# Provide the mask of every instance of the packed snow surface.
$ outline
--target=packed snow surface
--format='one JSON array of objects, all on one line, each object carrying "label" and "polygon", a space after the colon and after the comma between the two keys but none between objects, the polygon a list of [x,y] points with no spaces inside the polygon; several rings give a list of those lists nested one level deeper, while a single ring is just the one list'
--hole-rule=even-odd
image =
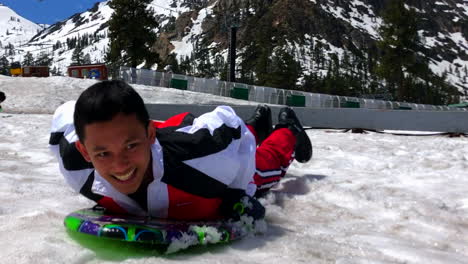
[{"label": "packed snow surface", "polygon": [[[468,139],[439,136],[401,136],[374,133],[362,134],[343,133],[336,130],[309,130],[308,134],[314,144],[314,158],[306,164],[293,163],[281,185],[261,202],[267,207],[267,232],[225,245],[201,246],[171,255],[161,255],[160,251],[121,243],[92,243],[85,238],[78,239],[66,231],[63,225],[64,216],[75,210],[92,206],[92,202],[71,191],[59,173],[58,165],[48,150],[49,128],[53,110],[64,101],[76,99],[81,92],[96,81],[60,77],[42,78],[13,78],[0,76],[0,90],[7,94],[7,99],[2,105],[5,111],[0,114],[0,231],[0,258],[2,263],[139,263],[173,263],[178,260],[187,263],[406,263],[468,263]],[[249,103],[231,99],[170,89],[134,85],[147,103]]]}]

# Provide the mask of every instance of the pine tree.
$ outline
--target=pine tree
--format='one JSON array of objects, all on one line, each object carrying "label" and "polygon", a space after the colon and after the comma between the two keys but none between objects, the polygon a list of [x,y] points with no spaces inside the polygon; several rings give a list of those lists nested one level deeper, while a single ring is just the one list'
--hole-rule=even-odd
[{"label": "pine tree", "polygon": [[413,9],[407,10],[403,0],[395,0],[390,2],[385,10],[383,16],[384,23],[379,30],[383,40],[376,43],[382,54],[379,65],[377,67],[376,72],[381,78],[385,79],[390,91],[398,101],[405,101],[409,100],[410,88],[406,86],[404,69],[416,71],[416,52],[420,42],[417,30],[417,17],[416,13]]},{"label": "pine tree", "polygon": [[0,74],[3,75],[10,75],[10,65],[9,61],[6,56],[4,56],[0,58]]},{"label": "pine tree", "polygon": [[157,36],[154,29],[158,27],[158,23],[155,19],[153,9],[147,9],[148,4],[152,2],[151,0],[112,0],[108,5],[115,10],[109,21],[109,36],[110,40],[108,52],[106,55],[106,59],[110,65],[117,67],[121,65],[136,67],[143,62],[146,62],[146,67],[150,67],[155,63],[159,61],[158,55],[150,49],[156,40]]},{"label": "pine tree", "polygon": [[15,48],[13,44],[9,43],[6,47],[6,51],[5,53],[9,56],[14,56],[15,54]]},{"label": "pine tree", "polygon": [[34,66],[34,58],[32,54],[28,51],[24,57],[23,60],[22,65],[25,66]]},{"label": "pine tree", "polygon": [[52,62],[53,59],[49,57],[48,53],[44,53],[46,52],[43,53],[42,52],[34,63],[35,65],[40,66],[50,66]]},{"label": "pine tree", "polygon": [[83,63],[84,65],[91,64],[92,64],[91,57],[89,53],[85,54],[87,55],[84,55],[83,59]]},{"label": "pine tree", "polygon": [[[239,77],[237,81],[243,83],[253,84],[255,82],[254,73],[254,69],[258,56],[256,43],[254,38],[251,43],[244,47],[243,52],[239,54],[242,59],[238,67]],[[227,77],[223,80],[227,80],[228,74],[228,63],[227,61],[225,66],[226,72],[224,73]]]},{"label": "pine tree", "polygon": [[263,81],[265,86],[267,86],[293,90],[298,88],[296,84],[299,77],[301,76],[302,72],[300,65],[295,59],[291,53],[284,49],[278,49],[272,57],[268,73]]},{"label": "pine tree", "polygon": [[224,72],[227,65],[224,59],[221,55],[216,55],[214,59],[214,62],[213,67],[215,75],[219,78]]},{"label": "pine tree", "polygon": [[83,65],[84,59],[84,55],[80,46],[77,46],[74,51],[72,55],[71,60],[72,60],[71,65]]},{"label": "pine tree", "polygon": [[317,42],[314,47],[313,52],[313,61],[315,62],[316,66],[316,70],[320,70],[323,69],[324,56],[323,49],[323,45],[321,42]]},{"label": "pine tree", "polygon": [[51,75],[53,76],[57,76],[57,68],[55,65],[50,72]]},{"label": "pine tree", "polygon": [[192,73],[191,67],[192,63],[192,61],[188,56],[184,56],[181,60],[181,63],[179,65],[179,73],[182,74],[188,75]]}]

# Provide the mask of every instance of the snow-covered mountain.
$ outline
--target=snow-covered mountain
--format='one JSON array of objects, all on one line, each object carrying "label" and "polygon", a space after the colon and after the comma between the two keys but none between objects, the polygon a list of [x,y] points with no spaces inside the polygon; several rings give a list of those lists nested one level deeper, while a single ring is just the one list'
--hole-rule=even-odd
[{"label": "snow-covered mountain", "polygon": [[[279,50],[284,50],[293,56],[302,69],[302,77],[315,72],[318,76],[326,74],[327,70],[324,66],[337,57],[343,60],[347,57],[369,58],[368,54],[375,46],[375,42],[381,38],[378,29],[382,22],[382,10],[390,0],[355,0],[349,1],[331,0],[174,0],[155,0],[150,3],[161,26],[154,30],[160,33],[154,48],[160,54],[164,64],[170,64],[176,59],[181,64],[189,65],[191,70],[190,74],[204,75],[195,71],[209,65],[208,71],[218,78],[226,63],[229,38],[229,27],[235,23],[238,27],[238,65],[248,60],[249,43],[261,37],[267,38],[270,44],[269,52],[273,54]],[[419,55],[428,59],[430,68],[438,75],[445,75],[447,80],[461,91],[466,91],[468,83],[468,2],[464,0],[444,0],[434,1],[412,0],[406,2],[407,7],[417,10],[422,22],[418,27],[420,36],[424,46]],[[106,23],[113,12],[107,1],[96,4],[92,9],[50,26],[32,38],[16,52],[14,59],[21,61],[26,52],[31,52],[35,57],[47,52],[53,58],[52,67],[57,67],[63,72],[70,63],[72,54],[78,41],[84,46],[83,54],[90,54],[92,63],[104,61],[105,51],[108,43]],[[319,47],[325,63],[317,63],[313,48]],[[299,77],[298,82],[305,81]]]},{"label": "snow-covered mountain", "polygon": [[[32,39],[31,38],[41,31],[45,27],[49,25],[39,25],[24,18],[20,16],[15,12],[11,9],[4,5],[0,4],[0,49],[8,46],[11,44],[17,49],[21,49],[22,46]],[[0,55],[2,55],[1,51]]]},{"label": "snow-covered mountain", "polygon": [[[75,14],[69,18],[55,24],[49,26],[38,34],[23,36],[28,40],[27,44],[15,49],[14,55],[8,57],[16,61],[22,61],[26,53],[29,52],[36,58],[43,54],[47,54],[53,59],[51,68],[57,68],[61,73],[66,72],[67,66],[71,64],[71,58],[74,50],[78,42],[81,42],[84,54],[89,54],[92,63],[104,62],[105,55],[109,40],[107,37],[107,22],[114,11],[108,5],[109,1],[105,1],[96,4],[90,9],[82,13]],[[165,25],[170,18],[175,18],[180,14],[189,11],[189,8],[177,5],[177,1],[167,0],[154,0],[151,5],[155,12],[161,26]],[[11,10],[7,6],[5,9]],[[159,29],[154,30],[159,31]]]},{"label": "snow-covered mountain", "polygon": [[94,7],[82,13],[76,14],[67,19],[52,25],[31,39],[28,44],[30,48],[25,50],[34,53],[46,52],[53,58],[52,67],[57,67],[61,72],[65,72],[67,66],[71,64],[71,57],[78,41],[82,43],[84,54],[89,54],[92,62],[104,62],[105,50],[108,44],[107,31],[107,22],[110,18],[113,12],[106,2],[102,2],[94,4]]}]

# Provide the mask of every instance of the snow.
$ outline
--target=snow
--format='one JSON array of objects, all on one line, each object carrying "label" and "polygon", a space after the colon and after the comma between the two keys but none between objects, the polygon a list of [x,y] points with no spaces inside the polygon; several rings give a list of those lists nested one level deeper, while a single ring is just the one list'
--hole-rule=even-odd
[{"label": "snow", "polygon": [[20,16],[15,12],[6,6],[0,5],[0,43],[2,43],[2,46],[6,46],[10,43],[17,47],[24,44],[28,41],[42,29],[42,27]]},{"label": "snow", "polygon": [[185,12],[190,11],[190,9],[181,5],[183,5],[183,1],[171,0],[153,0],[150,4],[150,5],[158,15],[164,15],[170,17],[175,17],[177,18],[181,13]]},{"label": "snow", "polygon": [[329,60],[332,55],[336,55],[341,61],[345,53],[345,50],[332,44],[319,36],[311,36],[305,33],[304,37],[306,41],[304,45],[299,45],[297,42],[291,43],[287,41],[288,44],[287,47],[291,52],[294,51],[295,59],[302,64],[304,74],[310,74],[314,72],[319,76],[327,76],[327,69],[324,67],[319,67],[312,57],[311,50],[310,48],[313,44],[314,48],[317,44],[321,44],[323,47],[327,47],[322,49],[323,56]]},{"label": "snow", "polygon": [[195,39],[203,33],[202,26],[202,22],[203,24],[205,18],[213,13],[213,5],[202,9],[198,12],[198,16],[195,20],[191,19],[193,24],[188,33],[183,37],[181,41],[170,41],[174,48],[171,52],[177,54],[177,59],[180,61],[187,57],[191,57],[192,53],[197,47],[195,47],[196,43]]},{"label": "snow", "polygon": [[[108,1],[97,4],[99,9],[95,12],[87,11],[79,14],[79,19],[87,22],[77,26],[70,18],[58,23],[63,23],[62,27],[55,31],[55,25],[49,27],[31,41],[31,39],[36,33],[28,37],[26,41],[30,42],[23,46],[13,57],[15,61],[22,61],[25,54],[29,52],[36,58],[42,53],[47,53],[54,59],[51,69],[56,66],[62,73],[66,71],[66,67],[71,64],[71,59],[74,49],[67,50],[66,45],[67,39],[78,38],[86,34],[91,35],[95,33],[105,36],[107,33],[107,27],[100,31],[102,25],[108,21],[114,11],[108,5]],[[83,51],[84,54],[90,54],[92,63],[103,62],[106,49],[108,45],[108,38],[106,37],[86,47]],[[54,51],[51,47],[60,41],[63,47]]]},{"label": "snow", "polygon": [[[380,39],[380,36],[377,30],[382,23],[382,19],[376,16],[371,8],[361,1],[359,0],[353,0],[349,6],[352,12],[346,13],[342,7],[336,6],[332,3],[328,3],[328,5],[321,4],[323,10],[331,14],[336,18],[348,22],[352,26],[361,30],[371,35],[375,39]],[[368,13],[366,14],[360,13],[357,8],[359,6],[366,9]]]},{"label": "snow", "polygon": [[463,9],[463,13],[467,16],[468,16],[468,4],[466,0],[464,4],[456,4],[457,7],[461,9]]},{"label": "snow", "polygon": [[[91,206],[92,202],[71,191],[59,173],[58,165],[47,149],[52,112],[61,102],[77,98],[80,93],[95,81],[63,77],[39,78],[13,78],[0,75],[0,88],[7,96],[0,118],[0,189],[0,258],[3,263],[129,263],[172,263],[179,261],[190,263],[468,263],[468,178],[466,174],[468,167],[468,139],[439,136],[400,136],[374,133],[362,134],[343,133],[337,130],[307,130],[308,135],[314,144],[314,157],[309,163],[303,164],[293,162],[281,185],[261,202],[266,206],[267,232],[228,244],[194,248],[169,256],[160,255],[159,251],[120,243],[94,244],[85,239],[78,239],[65,231],[63,220],[66,214],[78,209]],[[235,103],[248,102],[172,89],[133,85],[148,103]]]},{"label": "snow", "polygon": [[[440,76],[445,72],[448,72],[446,77],[449,83],[459,87],[461,90],[465,89],[466,83],[464,82],[463,71],[465,67],[468,67],[468,61],[462,59],[459,56],[450,62],[445,60],[438,61],[430,60],[429,65],[430,69],[435,73]],[[418,33],[422,40],[424,44],[427,48],[441,47],[445,44],[439,40],[451,41],[457,46],[459,50],[463,50],[468,53],[468,42],[463,36],[461,32],[450,33],[448,34],[438,33],[437,37],[424,36],[425,31],[421,30]],[[452,70],[460,71],[462,74],[459,76]],[[461,53],[457,50],[452,49],[452,52],[456,54]]]},{"label": "snow", "polygon": [[461,48],[462,48],[466,51],[468,51],[468,42],[463,36],[461,32],[457,32],[453,33],[450,33],[448,37]]},{"label": "snow", "polygon": [[[66,40],[97,32],[102,39],[90,45],[83,50],[83,54],[91,54],[91,63],[103,63],[108,46],[107,29],[106,23],[111,16],[113,11],[108,5],[110,0],[99,3],[98,8],[95,12],[87,11],[79,14],[79,20],[87,22],[77,27],[71,18],[62,21],[63,25],[57,24],[46,29],[31,42],[16,49],[16,54],[7,56],[10,61],[23,61],[25,53],[29,52],[36,58],[45,52],[53,58],[51,69],[57,68],[61,73],[66,73],[66,67],[71,64],[71,57],[74,50],[66,47]],[[373,38],[377,40],[381,38],[378,32],[378,28],[383,22],[372,6],[362,0],[344,1],[321,1],[309,0],[315,4],[320,4],[321,8],[335,18],[345,21],[351,27],[368,34]],[[174,48],[171,52],[176,54],[179,62],[186,57],[190,57],[195,49],[198,41],[203,34],[202,26],[207,17],[214,14],[212,9],[220,1],[209,1],[209,7],[200,9],[184,33],[180,38],[170,41]],[[155,11],[155,15],[161,26],[166,25],[170,20],[178,17],[185,12],[190,12],[188,1],[170,0],[153,0],[149,6]],[[437,35],[444,41],[439,41],[433,37],[426,37],[426,47],[431,48],[438,46],[441,50],[449,51],[450,39],[454,42],[457,48],[451,50],[456,54],[463,54],[463,51],[468,52],[467,42],[461,33],[448,33],[445,29]],[[311,61],[306,61],[311,57],[305,52],[308,48],[310,41],[300,47],[295,43],[291,43],[296,49],[295,58],[300,62],[305,74],[316,71],[319,76],[324,76],[327,70],[315,70]],[[439,63],[434,62],[429,66],[439,75],[450,68],[467,65],[468,61],[461,55],[456,60]],[[13,11],[4,6],[0,6],[0,40],[4,47],[7,42],[2,36],[1,31],[14,26],[5,24],[2,19],[8,19]],[[463,73],[459,76],[455,74],[449,74],[448,81],[464,92],[466,85],[466,77]],[[468,12],[468,4],[457,4],[453,9],[454,14],[453,20],[458,23]],[[19,31],[17,35],[6,36],[8,39],[14,36],[21,39],[17,44],[25,44],[35,33],[31,35],[21,35]],[[209,60],[213,63],[216,56],[220,55],[226,60],[228,52],[226,49],[210,55]],[[333,49],[323,57],[328,58],[330,54],[335,53],[341,58],[342,49],[328,45]],[[51,46],[61,41],[63,47],[55,50]],[[406,8],[411,9],[424,13],[424,9],[420,10],[406,4]],[[27,20],[18,16],[21,21],[23,29]],[[437,5],[442,7],[448,5],[440,0]],[[214,42],[208,46],[212,47],[217,44]],[[52,33],[52,29],[60,28]],[[325,44],[326,40],[318,40]],[[297,80],[300,84],[303,79]],[[317,34],[314,38],[320,38]],[[243,59],[239,55],[238,60]],[[313,42],[319,41],[314,39]]]}]

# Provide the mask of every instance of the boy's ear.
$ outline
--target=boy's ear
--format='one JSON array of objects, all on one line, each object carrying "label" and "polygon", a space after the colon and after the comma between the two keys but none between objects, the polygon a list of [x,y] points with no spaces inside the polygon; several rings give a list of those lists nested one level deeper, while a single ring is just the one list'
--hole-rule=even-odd
[{"label": "boy's ear", "polygon": [[78,140],[75,143],[75,145],[77,149],[81,154],[83,157],[87,162],[91,162],[91,160],[89,154],[86,149],[84,145]]},{"label": "boy's ear", "polygon": [[153,124],[154,123],[150,121],[148,127],[148,134],[151,144],[154,144],[156,135],[156,129]]}]

